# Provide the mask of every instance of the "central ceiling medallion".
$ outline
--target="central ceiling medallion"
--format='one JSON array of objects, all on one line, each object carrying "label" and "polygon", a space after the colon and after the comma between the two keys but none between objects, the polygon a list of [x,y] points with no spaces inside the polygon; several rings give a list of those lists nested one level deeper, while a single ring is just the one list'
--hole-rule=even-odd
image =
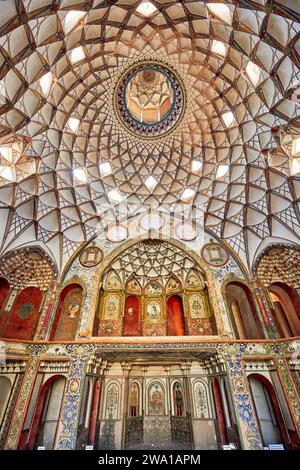
[{"label": "central ceiling medallion", "polygon": [[158,137],[167,133],[180,121],[184,107],[184,91],[179,79],[175,73],[164,65],[155,62],[151,63],[146,62],[135,66],[126,71],[118,82],[115,95],[115,107],[119,118],[122,124],[131,132],[141,137],[152,138]]}]

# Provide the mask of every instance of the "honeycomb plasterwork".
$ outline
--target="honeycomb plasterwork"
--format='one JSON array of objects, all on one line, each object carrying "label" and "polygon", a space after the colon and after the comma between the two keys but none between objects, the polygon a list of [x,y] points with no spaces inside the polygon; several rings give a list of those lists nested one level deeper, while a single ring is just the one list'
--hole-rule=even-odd
[{"label": "honeycomb plasterwork", "polygon": [[[258,248],[264,239],[277,237],[299,244],[299,175],[291,172],[289,152],[280,142],[281,132],[299,133],[299,105],[296,91],[300,85],[299,62],[299,11],[295,0],[288,9],[285,2],[252,2],[249,8],[242,2],[226,1],[227,15],[223,17],[213,13],[212,2],[196,1],[156,1],[158,11],[147,19],[136,11],[139,1],[105,2],[98,1],[54,2],[47,0],[41,6],[34,0],[16,2],[9,0],[2,5],[0,25],[0,74],[1,86],[0,119],[0,147],[13,145],[11,156],[1,155],[1,164],[13,167],[14,177],[9,179],[0,174],[1,218],[3,222],[1,252],[37,241],[47,246],[61,271],[71,255],[101,227],[108,223],[103,216],[103,206],[114,209],[107,193],[117,187],[130,204],[137,206],[162,206],[171,211],[186,187],[195,191],[194,202],[203,206],[206,227],[228,243],[250,269]],[[126,67],[147,57],[170,65],[179,75],[187,94],[185,115],[175,130],[162,139],[150,144],[129,134],[119,123],[112,108],[112,86]],[[249,60],[259,68],[259,78],[255,84],[244,74]],[[87,13],[75,24],[67,27],[67,14],[71,9]],[[48,93],[41,89],[40,79],[50,72],[53,79]],[[113,172],[104,178],[100,173],[99,162],[111,162]],[[150,173],[159,183],[151,193],[144,184]],[[67,124],[70,117],[80,120],[78,131],[72,133]],[[74,171],[78,169],[86,169],[87,181],[77,181]],[[83,58],[77,62],[71,59],[75,48],[82,48]],[[228,165],[229,171],[220,178],[216,176],[219,165]],[[227,128],[223,116],[229,111],[233,113],[234,121]],[[203,167],[195,173],[190,165],[194,159],[201,161]],[[213,41],[223,42],[223,53],[214,52]]]}]

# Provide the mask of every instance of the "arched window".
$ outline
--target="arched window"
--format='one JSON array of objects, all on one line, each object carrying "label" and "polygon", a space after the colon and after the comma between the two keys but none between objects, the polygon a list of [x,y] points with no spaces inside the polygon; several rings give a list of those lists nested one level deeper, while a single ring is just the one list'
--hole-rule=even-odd
[{"label": "arched window", "polygon": [[50,340],[64,341],[75,340],[80,320],[82,303],[83,293],[82,287],[78,284],[74,284],[67,285],[61,292],[56,312],[51,335]]},{"label": "arched window", "polygon": [[185,327],[183,307],[182,300],[180,296],[174,295],[167,300],[167,334],[170,336],[181,336],[185,335]]},{"label": "arched window", "polygon": [[3,328],[4,331],[2,337],[7,338],[26,340],[33,340],[39,318],[39,311],[43,296],[41,291],[36,287],[28,287],[20,292],[14,304],[9,316],[7,323]]},{"label": "arched window", "polygon": [[44,446],[46,450],[50,450],[54,448],[56,436],[61,409],[65,386],[66,378],[60,375],[56,375],[47,380],[43,385],[39,393],[37,404],[31,427],[30,433],[26,449],[32,450],[35,449],[39,446]]},{"label": "arched window", "polygon": [[124,325],[123,336],[141,336],[141,330],[140,307],[140,299],[135,296],[130,295],[126,298],[125,302],[124,321]]},{"label": "arched window", "polygon": [[285,284],[280,282],[276,282],[271,285],[269,289],[274,308],[274,317],[280,337],[291,337],[300,335],[300,303],[298,295],[294,288]]},{"label": "arched window", "polygon": [[237,339],[258,339],[264,337],[257,313],[252,294],[249,288],[242,283],[235,281],[227,284],[225,290],[226,301],[230,314],[231,320],[235,335]]}]

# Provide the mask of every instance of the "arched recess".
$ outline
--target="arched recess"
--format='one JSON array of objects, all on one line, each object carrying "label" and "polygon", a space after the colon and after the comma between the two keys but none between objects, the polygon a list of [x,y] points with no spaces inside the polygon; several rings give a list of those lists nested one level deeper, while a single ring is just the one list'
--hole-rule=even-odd
[{"label": "arched recess", "polygon": [[166,396],[166,392],[164,383],[160,380],[154,379],[149,383],[147,391],[147,414],[150,416],[165,416],[167,408]]},{"label": "arched recess", "polygon": [[262,441],[264,446],[268,447],[271,444],[277,444],[282,443],[289,447],[290,441],[281,411],[279,403],[273,386],[267,378],[260,374],[255,373],[248,376],[249,383],[258,421],[259,423]]},{"label": "arched recess", "polygon": [[182,298],[178,295],[174,295],[167,300],[167,334],[170,336],[181,336],[185,335],[185,324],[183,306]]},{"label": "arched recess", "polygon": [[24,340],[33,340],[38,323],[40,306],[42,301],[43,295],[39,288],[35,287],[28,287],[20,292],[9,315],[6,325],[4,325],[1,336],[4,338],[8,338]]},{"label": "arched recess", "polygon": [[104,418],[107,420],[115,420],[119,419],[120,409],[120,402],[121,390],[119,382],[115,381],[111,381],[106,385],[105,398],[105,411]]},{"label": "arched recess", "polygon": [[36,449],[39,446],[44,446],[46,450],[50,450],[54,448],[60,415],[66,380],[65,376],[60,375],[55,375],[48,379],[43,385],[39,393],[36,407],[26,448],[30,450]]},{"label": "arched recess", "polygon": [[2,376],[4,377],[0,377],[0,428],[1,430],[2,421],[5,414],[10,397],[12,389],[12,385],[10,380],[8,377]]},{"label": "arched recess", "polygon": [[291,337],[300,335],[300,303],[298,295],[294,288],[282,282],[275,282],[269,286],[269,290],[274,308],[274,317],[280,337]]},{"label": "arched recess", "polygon": [[[160,243],[163,245],[170,245],[171,249],[182,252],[184,256],[188,258],[190,267],[194,265],[196,270],[202,273],[205,280],[205,285],[209,294],[209,299],[214,316],[212,319],[214,326],[212,334],[228,334],[224,328],[222,313],[219,307],[218,294],[214,280],[213,274],[201,257],[183,243],[177,240],[168,238],[167,240],[161,239],[158,240],[154,239],[149,240],[147,234],[138,238],[132,238],[121,244],[110,253],[109,256],[105,257],[97,275],[98,286],[104,285],[104,291],[96,292],[92,293],[91,298],[99,307],[100,311],[105,291],[105,274],[110,270],[115,267],[120,270],[119,261],[124,257],[128,258],[128,254],[130,254],[137,248],[138,250],[141,244]],[[100,320],[99,315],[91,308],[89,314],[87,321],[87,335],[95,336],[100,335],[100,336],[111,335],[111,333],[106,333],[106,327],[101,328],[101,324],[105,322]],[[128,281],[126,290],[128,294],[140,295],[137,290],[129,289],[129,282]],[[148,335],[144,322],[143,325],[143,335],[146,336]],[[143,293],[146,294],[145,288],[146,284],[143,283]],[[165,335],[165,328],[166,322],[164,321],[164,331],[161,335]],[[122,334],[116,334],[114,329],[114,337]],[[165,320],[165,310],[162,319]],[[137,271],[135,267],[134,271],[135,275]],[[169,290],[168,295],[172,294]]]},{"label": "arched recess", "polygon": [[231,281],[225,285],[225,297],[229,312],[233,329],[237,339],[260,339],[264,338],[263,332],[260,323],[251,290],[248,286],[241,282],[237,281]]},{"label": "arched recess", "polygon": [[10,286],[8,281],[4,278],[0,278],[0,315],[7,300],[9,293]]},{"label": "arched recess", "polygon": [[65,341],[74,340],[80,323],[81,311],[83,296],[83,289],[81,285],[76,283],[73,283],[68,285],[61,291],[57,307],[50,337],[50,340],[61,341]]},{"label": "arched recess", "polygon": [[141,324],[140,303],[140,299],[135,296],[131,295],[126,297],[124,310],[124,323],[123,336],[141,336]]}]

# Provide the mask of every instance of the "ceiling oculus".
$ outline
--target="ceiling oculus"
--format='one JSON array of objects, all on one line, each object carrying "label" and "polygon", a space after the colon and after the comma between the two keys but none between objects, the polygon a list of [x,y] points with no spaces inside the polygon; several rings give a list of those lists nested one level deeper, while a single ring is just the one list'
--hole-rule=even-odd
[{"label": "ceiling oculus", "polygon": [[123,75],[118,83],[116,91],[116,109],[119,117],[123,125],[131,132],[141,137],[151,138],[163,135],[171,130],[178,122],[182,114],[184,106],[184,94],[183,89],[175,73],[165,66],[158,63],[144,63],[132,68]]}]

